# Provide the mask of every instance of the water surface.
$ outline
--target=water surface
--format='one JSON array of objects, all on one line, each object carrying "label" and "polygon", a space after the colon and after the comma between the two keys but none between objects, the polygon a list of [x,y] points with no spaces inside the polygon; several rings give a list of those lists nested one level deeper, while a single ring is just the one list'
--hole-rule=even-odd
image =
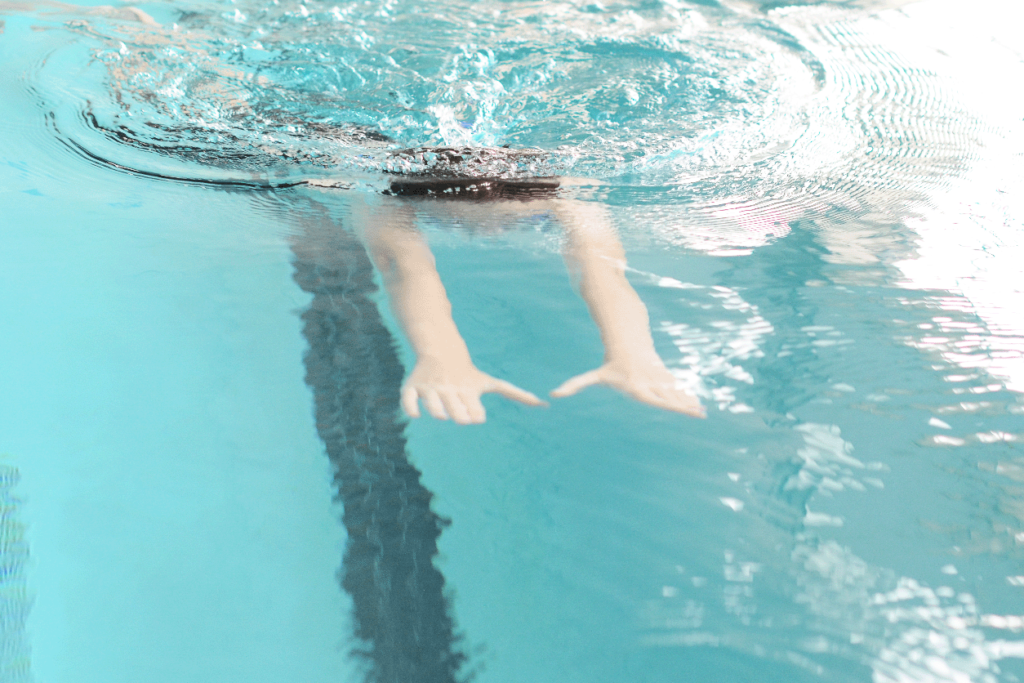
[{"label": "water surface", "polygon": [[[93,14],[57,15],[5,10],[0,38],[2,335],[0,373],[3,535],[0,551],[0,670],[43,681],[402,680],[390,664],[415,661],[417,638],[430,634],[442,665],[427,678],[490,681],[1016,681],[1022,678],[1024,326],[1021,321],[1021,98],[1022,54],[1012,34],[1017,9],[994,0],[971,7],[931,0],[918,3],[449,3],[443,12],[407,2],[140,4],[163,28]],[[487,425],[470,429],[423,419],[406,425],[385,400],[411,358],[351,235],[350,197],[384,188],[389,173],[430,165],[428,158],[397,166],[391,151],[428,144],[542,149],[529,166],[492,169],[508,175],[559,173],[587,178],[573,196],[609,206],[630,257],[631,281],[650,310],[658,352],[710,408],[706,422],[662,413],[598,388],[540,411],[489,399]],[[559,227],[540,215],[515,226],[424,221],[461,328],[480,368],[540,393],[601,361],[600,341],[561,264]],[[377,604],[383,631],[368,627]]]}]

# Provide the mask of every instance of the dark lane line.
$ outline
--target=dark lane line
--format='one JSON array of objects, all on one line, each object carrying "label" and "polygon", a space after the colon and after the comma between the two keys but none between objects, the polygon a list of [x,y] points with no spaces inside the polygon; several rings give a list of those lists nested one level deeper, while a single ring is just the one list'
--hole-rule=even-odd
[{"label": "dark lane line", "polygon": [[13,492],[20,479],[19,469],[10,465],[0,464],[0,681],[7,683],[27,683],[31,680],[30,649],[25,627],[31,604],[27,594],[25,582],[25,567],[29,554],[27,542],[24,537],[25,526],[20,520],[21,501]]},{"label": "dark lane line", "polygon": [[314,393],[317,430],[333,466],[337,500],[343,504],[343,521],[349,537],[338,580],[354,602],[355,651],[371,664],[365,680],[380,683],[453,683],[467,658],[461,651],[446,597],[444,577],[432,562],[437,554],[437,539],[446,523],[429,508],[433,494],[420,483],[421,473],[408,461],[404,421],[399,412],[399,392],[404,373],[393,339],[372,298],[377,288],[369,258],[358,239],[324,214],[304,220],[304,233],[293,241],[295,281],[314,298],[302,316],[303,332],[310,348],[305,356],[306,381]]}]

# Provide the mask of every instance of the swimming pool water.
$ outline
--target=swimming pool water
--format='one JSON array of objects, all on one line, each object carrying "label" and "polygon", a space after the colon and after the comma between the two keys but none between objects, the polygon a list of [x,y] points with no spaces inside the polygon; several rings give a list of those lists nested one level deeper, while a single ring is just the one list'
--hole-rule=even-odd
[{"label": "swimming pool water", "polygon": [[[399,666],[435,651],[462,663],[458,674],[424,666],[416,680],[543,681],[1017,681],[1024,677],[1024,458],[1024,319],[1021,315],[1021,191],[1020,48],[1011,35],[1020,10],[994,0],[971,8],[927,0],[895,8],[862,3],[465,4],[422,18],[411,4],[140,5],[161,23],[201,31],[207,62],[180,51],[141,55],[146,69],[121,82],[108,76],[132,23],[4,10],[0,47],[0,279],[0,673],[3,681],[408,681]],[[596,179],[576,193],[609,206],[629,255],[631,281],[649,309],[658,351],[710,408],[705,421],[660,412],[599,388],[536,410],[488,397],[488,424],[472,429],[422,418],[406,425],[369,398],[396,382],[389,338],[406,368],[412,358],[349,233],[351,194],[382,186],[381,151],[286,123],[289,116],[317,113],[324,125],[370,124],[402,144],[514,144],[550,149],[549,168]],[[601,342],[561,263],[557,225],[536,216],[516,228],[424,222],[459,325],[481,369],[541,393],[600,362]],[[332,334],[350,305],[359,309],[361,342]],[[392,429],[368,452],[350,444],[363,415],[367,431]],[[138,32],[125,51],[145,54]],[[223,61],[244,75],[212,70]]]}]

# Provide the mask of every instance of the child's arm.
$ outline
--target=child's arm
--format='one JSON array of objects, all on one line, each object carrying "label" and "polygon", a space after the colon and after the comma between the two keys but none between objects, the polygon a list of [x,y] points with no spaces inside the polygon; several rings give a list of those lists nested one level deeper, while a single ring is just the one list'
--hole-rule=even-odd
[{"label": "child's arm", "polygon": [[603,208],[594,203],[573,201],[557,201],[553,210],[566,231],[567,240],[564,255],[567,267],[578,275],[580,292],[600,332],[605,350],[604,364],[598,368],[569,379],[551,393],[553,397],[570,396],[591,385],[602,383],[617,389],[637,400],[658,407],[697,417],[705,417],[705,412],[698,399],[684,391],[656,352],[650,330],[647,309],[625,277],[625,253]]},{"label": "child's arm", "polygon": [[494,392],[528,405],[540,406],[546,404],[533,394],[478,370],[472,362],[468,349],[452,318],[451,306],[435,266],[435,261],[422,235],[415,229],[413,211],[409,207],[387,202],[371,208],[357,200],[353,212],[372,259],[382,275],[395,314],[403,328],[416,355],[416,365],[402,387],[402,407],[410,417],[420,417],[418,401],[422,399],[428,412],[437,419],[451,419],[460,424],[483,423],[487,417],[480,399],[482,394]]}]

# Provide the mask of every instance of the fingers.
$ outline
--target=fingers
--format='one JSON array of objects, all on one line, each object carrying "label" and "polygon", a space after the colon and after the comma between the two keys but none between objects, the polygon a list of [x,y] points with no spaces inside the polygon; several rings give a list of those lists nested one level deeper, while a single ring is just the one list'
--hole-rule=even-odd
[{"label": "fingers", "polygon": [[468,412],[472,423],[479,424],[486,422],[486,411],[480,399],[480,395],[474,392],[462,392],[460,395]]},{"label": "fingers", "polygon": [[420,412],[418,402],[418,392],[413,386],[403,386],[401,392],[401,404],[404,411],[409,417],[414,418],[420,417]]},{"label": "fingers", "polygon": [[643,395],[635,395],[637,399],[654,406],[664,409],[698,418],[706,418],[706,411],[697,398],[679,389],[664,387],[652,387]]},{"label": "fingers", "polygon": [[685,391],[669,384],[625,381],[613,375],[610,377],[602,376],[599,368],[571,378],[549,394],[555,398],[571,396],[588,387],[596,384],[607,383],[638,401],[652,406],[698,418],[706,418],[706,412],[698,399]]},{"label": "fingers", "polygon": [[449,391],[440,392],[440,397],[446,411],[453,421],[461,425],[471,424],[472,420],[462,398],[458,393]]},{"label": "fingers", "polygon": [[[438,420],[452,420],[460,425],[479,424],[486,422],[486,411],[481,401],[481,394],[474,390],[449,388],[435,389],[404,386],[401,393],[401,405],[406,414],[413,418],[420,417],[419,399],[421,398],[428,413]],[[683,390],[661,385],[634,386],[620,389],[629,396],[648,405],[697,418],[707,418],[706,410],[697,398]],[[535,395],[506,381],[492,378],[483,388],[483,392],[499,393],[509,399],[533,406],[546,406],[547,404]],[[574,395],[586,387],[601,383],[602,379],[597,371],[589,371],[568,380],[550,394],[558,398]]]},{"label": "fingers", "polygon": [[509,399],[533,406],[543,406],[548,405],[535,395],[512,384],[477,371],[468,378],[456,377],[460,381],[452,382],[423,381],[415,376],[416,370],[401,390],[401,405],[406,414],[414,418],[420,416],[420,399],[427,413],[436,419],[443,420],[450,419],[460,425],[477,424],[486,422],[486,411],[481,400],[482,393],[497,392]]},{"label": "fingers", "polygon": [[592,370],[569,379],[550,393],[553,398],[560,398],[574,395],[583,389],[601,382],[601,378],[597,370]]},{"label": "fingers", "polygon": [[538,406],[547,406],[546,402],[540,399],[535,395],[512,384],[504,380],[495,379],[485,388],[485,392],[491,392],[498,393],[505,397],[522,403],[527,405]]},{"label": "fingers", "polygon": [[432,389],[423,392],[423,397],[426,408],[430,415],[436,419],[443,420],[447,420],[449,416],[438,392]]},{"label": "fingers", "polygon": [[420,418],[419,398],[422,397],[426,410],[432,417],[442,420],[451,419],[460,425],[484,423],[486,419],[486,412],[478,394],[472,392],[441,389],[439,390],[406,386],[401,389],[401,404],[404,411],[411,418]]},{"label": "fingers", "polygon": [[677,406],[672,409],[680,413],[688,415],[692,417],[703,419],[707,417],[707,413],[706,409],[697,398],[687,394],[678,401]]}]

